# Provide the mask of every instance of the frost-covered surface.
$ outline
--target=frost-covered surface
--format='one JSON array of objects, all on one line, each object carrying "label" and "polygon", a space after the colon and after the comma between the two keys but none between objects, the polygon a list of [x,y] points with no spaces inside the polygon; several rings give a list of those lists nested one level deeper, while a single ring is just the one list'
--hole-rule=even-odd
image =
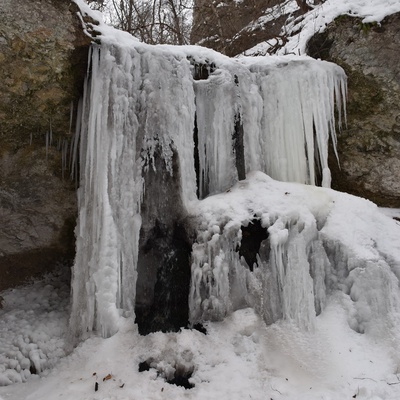
[{"label": "frost-covered surface", "polygon": [[[298,230],[299,223],[304,223],[304,233],[317,222],[317,234],[323,240],[342,248],[340,253],[330,254],[337,258],[337,265],[325,265],[325,282],[329,282],[321,313],[317,316],[312,315],[312,329],[301,328],[295,318],[287,317],[267,326],[262,317],[251,308],[244,308],[233,312],[222,321],[206,323],[207,335],[191,329],[169,334],[156,333],[141,337],[130,319],[120,318],[120,331],[108,340],[93,336],[77,347],[71,355],[61,360],[46,377],[0,389],[0,398],[11,400],[43,400],[61,398],[68,400],[80,398],[91,400],[109,399],[120,400],[143,398],[151,400],[168,398],[204,400],[217,397],[223,399],[263,398],[308,400],[319,399],[341,400],[347,398],[396,400],[400,397],[399,370],[400,361],[399,338],[399,307],[398,270],[400,263],[400,224],[383,214],[373,203],[328,189],[274,181],[262,173],[254,173],[245,181],[239,183],[228,192],[210,197],[198,203],[197,214],[203,213],[206,222],[203,227],[204,244],[210,233],[228,233],[256,215],[272,227],[270,234],[281,240],[289,235],[278,234],[284,229],[278,221],[298,221],[291,227]],[[191,383],[195,385],[191,390],[165,382],[176,370],[192,372]],[[42,284],[26,292],[26,296],[40,297]],[[51,318],[54,325],[62,325],[66,314],[59,313]],[[149,371],[138,372],[138,364],[147,360],[152,367]],[[29,313],[27,305],[18,317],[24,320]],[[286,276],[288,283],[294,278]],[[112,378],[103,380],[110,373]]]},{"label": "frost-covered surface", "polygon": [[[278,39],[274,39],[268,42],[261,43],[246,51],[246,55],[259,54],[267,54],[270,49],[276,47],[280,48],[277,54],[293,54],[300,55],[306,53],[306,47],[308,40],[316,33],[324,32],[325,27],[337,17],[341,15],[347,15],[361,18],[363,23],[380,23],[386,16],[400,11],[400,2],[396,0],[327,0],[321,4],[316,6],[310,11],[304,15],[295,19],[289,20],[282,29],[281,35],[288,39],[287,43],[277,46]],[[270,21],[270,17],[274,19],[291,11],[299,8],[295,0],[288,0],[284,4],[265,10],[264,16],[244,29],[251,30]]]},{"label": "frost-covered surface", "polygon": [[69,307],[69,278],[60,266],[55,274],[51,274],[44,279],[22,287],[6,290],[1,293],[2,301],[2,307],[0,311],[0,386],[8,385],[12,383],[23,382],[39,374],[46,374],[65,354],[65,335],[67,331]]}]

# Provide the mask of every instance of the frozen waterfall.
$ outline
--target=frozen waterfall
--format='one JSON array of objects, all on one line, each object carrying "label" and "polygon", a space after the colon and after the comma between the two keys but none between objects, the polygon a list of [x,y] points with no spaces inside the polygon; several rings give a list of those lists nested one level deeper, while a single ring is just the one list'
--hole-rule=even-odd
[{"label": "frozen waterfall", "polygon": [[[232,60],[210,50],[194,47],[147,46],[133,40],[120,43],[105,37],[101,44],[92,45],[80,123],[80,159],[79,218],[77,230],[77,254],[73,272],[71,325],[74,336],[79,338],[96,329],[106,338],[117,332],[120,316],[134,316],[140,233],[143,227],[142,202],[145,191],[157,197],[157,188],[147,188],[144,176],[148,170],[171,175],[176,174],[183,211],[178,214],[190,219],[201,205],[198,199],[227,190],[239,180],[238,159],[243,155],[242,165],[246,173],[253,170],[261,171],[278,180],[315,185],[320,170],[323,187],[331,185],[327,158],[329,137],[335,149],[335,111],[340,117],[346,95],[346,78],[342,69],[334,64],[305,58],[288,57]],[[207,318],[220,318],[234,308],[252,304],[271,322],[283,317],[294,318],[306,326],[315,313],[313,303],[322,301],[324,280],[321,263],[310,264],[310,247],[322,252],[316,241],[318,220],[307,224],[300,217],[278,216],[278,210],[275,219],[261,225],[270,233],[265,257],[258,256],[259,266],[253,271],[246,269],[236,250],[240,245],[241,225],[219,227],[211,239],[203,243],[196,240],[193,245],[190,302],[190,317],[193,322]],[[205,284],[208,267],[213,278]],[[162,172],[156,157],[163,159]],[[193,229],[201,232],[202,221]],[[314,277],[310,277],[309,268],[314,270]],[[257,286],[257,290],[249,290],[250,285]],[[232,281],[231,274],[241,277]]]}]

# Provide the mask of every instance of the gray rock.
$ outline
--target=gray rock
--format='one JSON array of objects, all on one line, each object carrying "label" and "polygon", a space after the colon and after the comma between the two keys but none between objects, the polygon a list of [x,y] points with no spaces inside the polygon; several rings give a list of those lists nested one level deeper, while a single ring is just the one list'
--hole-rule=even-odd
[{"label": "gray rock", "polygon": [[[71,104],[75,114],[87,64],[87,52],[90,41],[83,33],[80,22],[70,1],[52,0],[33,1],[17,0],[1,0],[0,5],[0,68],[1,72],[0,87],[0,290],[23,282],[32,276],[40,274],[54,267],[57,262],[74,258],[74,230],[77,213],[74,184],[66,178],[67,171],[62,171],[61,152],[55,146],[56,142],[70,143],[74,126],[70,126]],[[52,132],[52,146],[46,146],[46,135],[48,140]]]},{"label": "gray rock", "polygon": [[313,36],[308,45],[308,51],[311,56],[335,62],[344,68],[348,76],[349,93],[347,106],[348,112],[348,125],[338,136],[338,149],[340,161],[340,169],[332,156],[330,165],[333,171],[333,188],[367,198],[382,206],[400,207],[400,65],[398,55],[400,44],[400,14],[394,14],[384,19],[381,24],[363,24],[360,19],[344,16],[338,18],[328,26],[326,32]]}]

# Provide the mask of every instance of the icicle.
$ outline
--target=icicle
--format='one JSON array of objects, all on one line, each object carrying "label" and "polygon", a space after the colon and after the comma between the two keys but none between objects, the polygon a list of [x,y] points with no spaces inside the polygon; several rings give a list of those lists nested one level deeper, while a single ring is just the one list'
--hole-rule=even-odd
[{"label": "icicle", "polygon": [[[67,164],[68,150],[68,146],[69,144],[67,139],[64,139],[61,143],[62,163],[62,179],[64,179],[65,172],[67,169]],[[60,139],[59,139],[60,141],[62,140]]]},{"label": "icicle", "polygon": [[46,162],[48,161],[48,157],[49,143],[49,133],[47,130],[45,137],[46,154]]},{"label": "icicle", "polygon": [[69,135],[71,134],[72,130],[73,116],[73,112],[74,106],[73,101],[71,101],[70,108],[70,114],[69,131]]},{"label": "icicle", "polygon": [[[221,320],[234,309],[234,302],[241,302],[240,296],[246,292],[239,293],[235,300],[231,294],[231,285],[241,285],[237,282],[240,281],[244,271],[241,266],[238,253],[235,251],[237,246],[240,241],[240,235],[237,229],[227,226],[222,234],[209,232],[211,238],[203,244],[195,244],[193,248],[192,276],[191,289],[189,298],[190,316],[190,321],[194,324],[206,320]],[[232,274],[236,274],[236,280],[234,284],[231,278]]]},{"label": "icicle", "polygon": [[[192,324],[206,320],[220,320],[234,310],[249,306],[255,308],[269,324],[283,318],[294,322],[303,329],[313,330],[315,318],[314,281],[310,273],[309,250],[317,238],[316,222],[306,225],[299,217],[293,216],[285,222],[282,215],[268,229],[270,239],[263,245],[271,248],[264,254],[261,250],[258,256],[258,267],[250,271],[244,259],[239,257],[237,250],[241,240],[241,233],[236,224],[227,224],[222,233],[213,233],[213,227],[205,236],[210,238],[202,243],[196,243],[193,248],[192,279],[190,297],[190,319]],[[319,310],[323,305],[324,299],[318,285],[318,302]],[[317,267],[313,264],[315,272]]]},{"label": "icicle", "polygon": [[52,144],[53,137],[52,126],[52,121],[50,117],[49,126],[49,145],[51,148]]},{"label": "icicle", "polygon": [[237,173],[235,167],[235,162],[232,136],[234,131],[236,94],[235,85],[233,78],[229,72],[222,70],[217,70],[207,81],[195,81],[196,97],[196,103],[198,134],[198,140],[200,175],[199,190],[200,198],[223,191],[230,187],[237,179]]},{"label": "icicle", "polygon": [[315,168],[314,154],[316,149],[319,155],[318,162],[321,166],[321,171],[324,176],[323,186],[330,186],[330,175],[328,165],[328,142],[330,136],[336,154],[336,139],[334,114],[335,102],[339,113],[339,125],[341,121],[341,111],[346,93],[346,78],[342,70],[338,67],[328,63],[302,60],[303,61],[292,61],[278,68],[265,65],[258,65],[250,68],[256,87],[251,91],[259,90],[259,96],[252,94],[252,100],[243,103],[248,106],[244,109],[244,114],[250,115],[244,118],[245,142],[248,147],[246,154],[246,162],[250,169],[258,169],[279,180],[311,184],[315,184]]},{"label": "icicle", "polygon": [[140,53],[135,49],[104,44],[92,46],[90,58],[90,77],[87,81],[82,104],[81,117],[75,138],[72,165],[75,165],[76,146],[80,140],[80,184],[78,199],[80,212],[77,230],[77,257],[75,262],[72,288],[73,296],[71,322],[74,337],[80,337],[93,330],[101,332],[103,336],[109,336],[117,331],[120,315],[130,315],[134,313],[139,235],[141,224],[140,210],[143,188],[142,167],[151,162],[155,149],[159,146],[167,168],[172,175],[172,155],[175,150],[179,157],[182,193],[185,204],[195,199],[196,188],[193,158],[194,92],[189,62],[184,58],[152,51]]},{"label": "icicle", "polygon": [[[77,186],[78,182],[78,178],[79,148],[81,128],[81,123],[83,116],[83,99],[80,99],[78,104],[77,111],[77,119],[76,123],[75,132],[72,138],[71,144],[70,163],[70,169],[71,173],[70,176],[73,181],[74,179]],[[87,82],[85,78],[84,88],[88,87],[87,86]],[[83,96],[86,98],[86,95]]]}]

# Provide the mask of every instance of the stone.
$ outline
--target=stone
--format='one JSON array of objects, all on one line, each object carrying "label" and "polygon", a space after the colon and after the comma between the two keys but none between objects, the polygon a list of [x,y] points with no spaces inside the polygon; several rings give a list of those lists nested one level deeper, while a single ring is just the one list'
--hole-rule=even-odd
[{"label": "stone", "polygon": [[3,75],[0,84],[0,290],[23,283],[28,279],[50,270],[59,262],[69,262],[74,258],[75,248],[74,228],[77,215],[76,200],[76,185],[70,180],[66,159],[66,147],[70,148],[77,108],[87,68],[88,48],[91,40],[84,34],[75,8],[70,1],[52,0],[30,1],[20,0],[2,0],[0,6],[0,69]]},{"label": "stone", "polygon": [[[282,13],[283,0],[267,0],[263,1],[255,0],[244,0],[240,1],[230,0],[219,0],[215,1],[205,0],[195,0],[195,4],[193,16],[193,26],[190,40],[192,44],[199,44],[203,46],[211,48],[229,56],[234,56],[247,50],[260,42],[269,40],[280,35],[281,29],[290,15]],[[303,12],[300,10],[294,13],[295,18]]]},{"label": "stone", "polygon": [[329,25],[324,33],[315,35],[308,43],[308,53],[313,57],[335,62],[344,68],[348,77],[347,125],[338,135],[338,148],[340,168],[332,153],[330,159],[330,166],[332,170],[332,188],[369,199],[381,206],[390,207],[400,207],[400,142],[399,125],[400,115],[398,105],[400,101],[400,65],[398,61],[398,51],[400,44],[400,13],[385,18],[380,24],[363,24],[360,19],[342,15]]}]

